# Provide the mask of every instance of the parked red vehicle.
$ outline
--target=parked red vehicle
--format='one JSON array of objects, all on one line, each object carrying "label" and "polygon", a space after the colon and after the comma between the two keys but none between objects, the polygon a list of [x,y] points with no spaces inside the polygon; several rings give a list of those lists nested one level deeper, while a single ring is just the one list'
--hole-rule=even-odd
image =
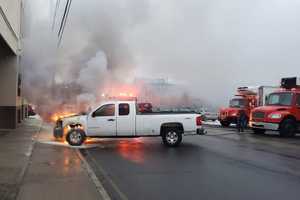
[{"label": "parked red vehicle", "polygon": [[281,136],[293,136],[299,131],[300,119],[300,79],[294,77],[292,78],[283,78],[281,82],[281,89],[275,92],[270,94],[267,101],[265,106],[259,107],[252,110],[250,118],[250,125],[255,133],[263,133],[267,130],[271,130],[279,132]]},{"label": "parked red vehicle", "polygon": [[260,106],[264,105],[266,98],[267,95],[271,92],[272,92],[279,87],[265,86],[261,86],[257,87],[239,87],[237,90],[237,94],[230,100],[229,107],[220,109],[218,118],[220,122],[223,127],[227,127],[231,124],[236,124],[237,122],[237,115],[239,111],[240,110],[244,110],[247,116],[247,121],[249,121],[250,115],[251,110],[258,106]]}]

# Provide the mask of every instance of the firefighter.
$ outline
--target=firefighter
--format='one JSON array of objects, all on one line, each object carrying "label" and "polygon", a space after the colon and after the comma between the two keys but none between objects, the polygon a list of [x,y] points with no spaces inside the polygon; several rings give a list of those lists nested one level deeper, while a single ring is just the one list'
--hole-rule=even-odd
[{"label": "firefighter", "polygon": [[240,132],[244,132],[244,130],[247,125],[247,118],[246,114],[244,110],[239,110],[237,116],[237,131]]}]

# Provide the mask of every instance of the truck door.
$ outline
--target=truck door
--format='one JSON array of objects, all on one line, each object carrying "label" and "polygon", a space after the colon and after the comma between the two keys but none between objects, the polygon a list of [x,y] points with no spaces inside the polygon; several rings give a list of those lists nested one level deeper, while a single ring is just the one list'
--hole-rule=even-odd
[{"label": "truck door", "polygon": [[88,136],[116,136],[116,119],[115,104],[107,104],[102,106],[92,113],[91,114],[88,119]]},{"label": "truck door", "polygon": [[117,136],[134,136],[135,134],[135,115],[136,115],[135,111],[135,107],[129,105],[132,105],[128,103],[121,103],[119,104],[118,105],[117,126]]}]

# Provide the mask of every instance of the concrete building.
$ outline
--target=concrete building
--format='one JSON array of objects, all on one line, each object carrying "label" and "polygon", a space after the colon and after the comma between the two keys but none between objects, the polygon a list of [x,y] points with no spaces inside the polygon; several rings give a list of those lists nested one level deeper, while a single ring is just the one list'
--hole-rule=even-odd
[{"label": "concrete building", "polygon": [[21,53],[21,28],[22,4],[22,0],[0,0],[0,129],[14,129],[23,120],[26,115],[24,112],[26,108],[23,104],[24,100],[22,98],[22,77],[20,65]]}]

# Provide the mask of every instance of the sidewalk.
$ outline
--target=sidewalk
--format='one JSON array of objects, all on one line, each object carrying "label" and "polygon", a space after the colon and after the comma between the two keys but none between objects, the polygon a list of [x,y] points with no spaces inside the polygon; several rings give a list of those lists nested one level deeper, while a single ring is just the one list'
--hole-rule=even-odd
[{"label": "sidewalk", "polygon": [[29,119],[20,127],[16,130],[4,133],[0,132],[0,200],[5,199],[12,200],[16,199],[21,200],[33,200],[38,199],[48,200],[70,199],[74,200],[79,199],[101,199],[96,187],[89,177],[75,149],[61,146],[57,146],[35,142],[34,138],[38,136],[50,132],[51,128],[44,125],[38,119]]}]

